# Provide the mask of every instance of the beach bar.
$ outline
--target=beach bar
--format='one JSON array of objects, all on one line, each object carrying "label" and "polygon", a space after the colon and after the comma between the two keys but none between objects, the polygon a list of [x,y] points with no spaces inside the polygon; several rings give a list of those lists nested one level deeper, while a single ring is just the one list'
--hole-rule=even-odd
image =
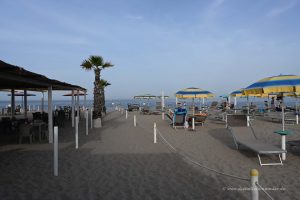
[{"label": "beach bar", "polygon": [[[81,91],[86,93],[86,89],[76,85],[74,85],[56,80],[47,78],[47,77],[24,69],[24,68],[12,65],[0,60],[0,90],[7,89],[11,90],[11,115],[14,116],[15,106],[15,101],[14,103],[15,95],[15,90],[24,90],[24,95],[29,91],[48,91],[48,123],[49,139],[49,143],[53,143],[53,132],[52,99],[52,90],[66,90],[77,91]],[[27,101],[27,95],[25,95],[24,99],[25,105]],[[27,109],[25,109],[25,117],[27,113]],[[74,105],[71,106],[74,107]]]}]

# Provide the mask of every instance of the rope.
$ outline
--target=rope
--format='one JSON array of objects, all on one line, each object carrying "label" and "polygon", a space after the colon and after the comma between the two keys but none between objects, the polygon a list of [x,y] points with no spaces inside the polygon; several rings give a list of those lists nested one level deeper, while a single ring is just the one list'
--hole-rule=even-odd
[{"label": "rope", "polygon": [[250,179],[249,178],[245,178],[230,174],[228,174],[206,166],[194,160],[187,155],[183,153],[181,153],[168,142],[163,136],[161,132],[157,129],[159,135],[168,146],[176,153],[182,157],[186,160],[196,165],[206,169],[213,172],[217,173],[217,174],[233,178],[246,181],[250,181]]},{"label": "rope", "polygon": [[[245,181],[250,181],[250,179],[249,178],[245,178],[230,174],[229,174],[222,172],[218,171],[215,169],[211,168],[199,163],[183,153],[181,153],[169,142],[168,142],[159,130],[160,129],[157,129],[158,135],[162,138],[164,143],[173,151],[183,158],[184,159],[198,166],[206,169],[213,172],[217,173],[217,174],[233,178]],[[137,119],[137,126],[139,126],[147,132],[151,133],[152,135],[152,132],[147,130],[140,122],[139,124]]]},{"label": "rope", "polygon": [[260,186],[258,182],[255,182],[256,186],[258,186],[267,196],[268,197],[270,198],[268,199],[274,200],[274,199],[269,193],[268,194],[266,190],[265,192],[265,190],[261,185]]}]

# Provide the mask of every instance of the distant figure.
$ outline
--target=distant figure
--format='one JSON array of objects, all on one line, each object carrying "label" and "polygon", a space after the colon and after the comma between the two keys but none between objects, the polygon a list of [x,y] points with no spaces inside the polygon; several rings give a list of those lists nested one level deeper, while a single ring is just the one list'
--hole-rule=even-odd
[{"label": "distant figure", "polygon": [[268,107],[268,101],[264,101],[265,110],[266,110],[270,109]]},{"label": "distant figure", "polygon": [[271,102],[271,109],[274,110],[275,110],[275,97],[272,97]]}]

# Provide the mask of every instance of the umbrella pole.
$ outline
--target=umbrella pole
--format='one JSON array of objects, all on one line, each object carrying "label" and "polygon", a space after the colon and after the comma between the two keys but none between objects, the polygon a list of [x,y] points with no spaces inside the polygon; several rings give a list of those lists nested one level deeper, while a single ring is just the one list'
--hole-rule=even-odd
[{"label": "umbrella pole", "polygon": [[195,111],[194,98],[193,99],[193,106],[192,104],[193,110],[193,117],[195,115]]},{"label": "umbrella pole", "polygon": [[249,101],[249,96],[247,96],[247,106],[248,104],[247,108],[248,107],[247,113],[249,116],[250,112],[250,108]]},{"label": "umbrella pole", "polygon": [[295,110],[297,113],[298,111],[298,99],[296,95],[296,97]]},{"label": "umbrella pole", "polygon": [[[284,108],[284,102],[283,93],[282,96],[282,131],[285,131],[285,123]],[[282,149],[285,150],[286,150],[286,136],[284,135],[282,135]],[[282,153],[282,160],[286,160],[286,153]]]}]

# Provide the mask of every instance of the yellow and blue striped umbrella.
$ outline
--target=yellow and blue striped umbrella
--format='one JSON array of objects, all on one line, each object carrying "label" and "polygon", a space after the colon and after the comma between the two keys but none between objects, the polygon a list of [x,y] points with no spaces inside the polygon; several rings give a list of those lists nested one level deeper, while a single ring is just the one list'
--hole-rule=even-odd
[{"label": "yellow and blue striped umbrella", "polygon": [[266,98],[270,95],[265,93],[257,94],[249,94],[247,95],[243,94],[244,88],[237,90],[232,92],[230,95],[230,96],[235,97],[255,97]]},{"label": "yellow and blue striped umbrella", "polygon": [[300,76],[292,75],[281,75],[277,76],[265,78],[249,86],[243,90],[243,94],[245,95],[254,94],[260,94],[285,93],[295,93],[293,92],[299,93],[300,91]]},{"label": "yellow and blue striped umbrella", "polygon": [[186,88],[179,91],[175,94],[175,97],[180,98],[186,99],[191,98],[210,98],[214,97],[214,94],[208,91],[200,89],[201,88],[189,87],[191,88]]}]

